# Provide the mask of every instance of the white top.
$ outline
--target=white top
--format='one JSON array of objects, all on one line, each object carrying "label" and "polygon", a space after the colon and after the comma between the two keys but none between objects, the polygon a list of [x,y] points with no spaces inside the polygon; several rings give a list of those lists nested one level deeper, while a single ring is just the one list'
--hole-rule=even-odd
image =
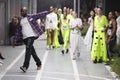
[{"label": "white top", "polygon": [[120,28],[120,16],[116,19],[117,23],[117,28]]},{"label": "white top", "polygon": [[[82,25],[82,20],[79,18],[73,19],[75,18],[71,19],[69,24],[70,26],[70,28],[75,28],[77,26],[80,28]],[[75,29],[70,32],[74,33],[80,33],[80,30],[76,29]]]},{"label": "white top", "polygon": [[88,24],[90,24],[90,26],[93,26],[93,20],[91,16],[89,19],[88,17]]},{"label": "white top", "polygon": [[22,18],[20,23],[22,27],[23,40],[24,39],[30,37],[37,36],[37,35],[32,28],[29,22],[28,21],[27,17],[23,18]]},{"label": "white top", "polygon": [[45,27],[47,29],[54,29],[52,30],[56,29],[57,25],[57,14],[56,14],[53,12],[51,13],[46,16],[46,20]]}]

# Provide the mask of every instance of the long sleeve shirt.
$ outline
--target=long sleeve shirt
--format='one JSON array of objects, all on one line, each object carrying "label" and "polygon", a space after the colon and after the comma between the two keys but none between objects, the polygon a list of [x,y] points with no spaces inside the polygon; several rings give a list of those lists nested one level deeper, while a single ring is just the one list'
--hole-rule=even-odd
[{"label": "long sleeve shirt", "polygon": [[[40,26],[38,25],[37,20],[37,19],[41,18],[45,16],[49,13],[48,11],[44,11],[36,14],[28,15],[26,16],[28,20],[28,21],[30,24],[32,28],[37,35],[38,36],[39,36],[44,32]],[[14,42],[15,44],[18,40],[23,39],[22,26],[23,25],[19,25],[16,30],[16,32],[13,40]]]}]

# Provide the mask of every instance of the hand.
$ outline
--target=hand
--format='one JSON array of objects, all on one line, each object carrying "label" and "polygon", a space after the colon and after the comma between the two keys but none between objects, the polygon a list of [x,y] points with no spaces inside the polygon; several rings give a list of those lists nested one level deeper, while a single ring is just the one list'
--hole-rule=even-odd
[{"label": "hand", "polygon": [[107,40],[107,44],[109,44],[111,39],[109,37]]},{"label": "hand", "polygon": [[97,32],[96,28],[95,30],[94,28],[94,32]]},{"label": "hand", "polygon": [[78,24],[75,28],[75,29],[79,29]]},{"label": "hand", "polygon": [[52,20],[50,20],[50,23],[52,23]]},{"label": "hand", "polygon": [[105,29],[102,29],[104,30],[100,30],[103,32],[105,32]]}]

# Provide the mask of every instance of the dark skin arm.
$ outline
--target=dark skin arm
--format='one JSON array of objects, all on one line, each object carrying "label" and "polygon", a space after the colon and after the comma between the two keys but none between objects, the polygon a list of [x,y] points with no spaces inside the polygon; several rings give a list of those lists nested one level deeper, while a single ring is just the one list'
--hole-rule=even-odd
[{"label": "dark skin arm", "polygon": [[108,37],[107,42],[108,44],[112,38],[116,33],[117,28],[117,24],[115,20],[114,19],[112,23],[113,27],[113,30],[110,36]]}]

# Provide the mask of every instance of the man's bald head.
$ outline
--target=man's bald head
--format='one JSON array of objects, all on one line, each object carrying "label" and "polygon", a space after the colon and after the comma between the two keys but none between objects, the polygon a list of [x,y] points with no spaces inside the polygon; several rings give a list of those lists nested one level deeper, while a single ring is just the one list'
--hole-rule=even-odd
[{"label": "man's bald head", "polygon": [[22,7],[21,10],[21,16],[25,17],[27,14],[27,7]]}]

